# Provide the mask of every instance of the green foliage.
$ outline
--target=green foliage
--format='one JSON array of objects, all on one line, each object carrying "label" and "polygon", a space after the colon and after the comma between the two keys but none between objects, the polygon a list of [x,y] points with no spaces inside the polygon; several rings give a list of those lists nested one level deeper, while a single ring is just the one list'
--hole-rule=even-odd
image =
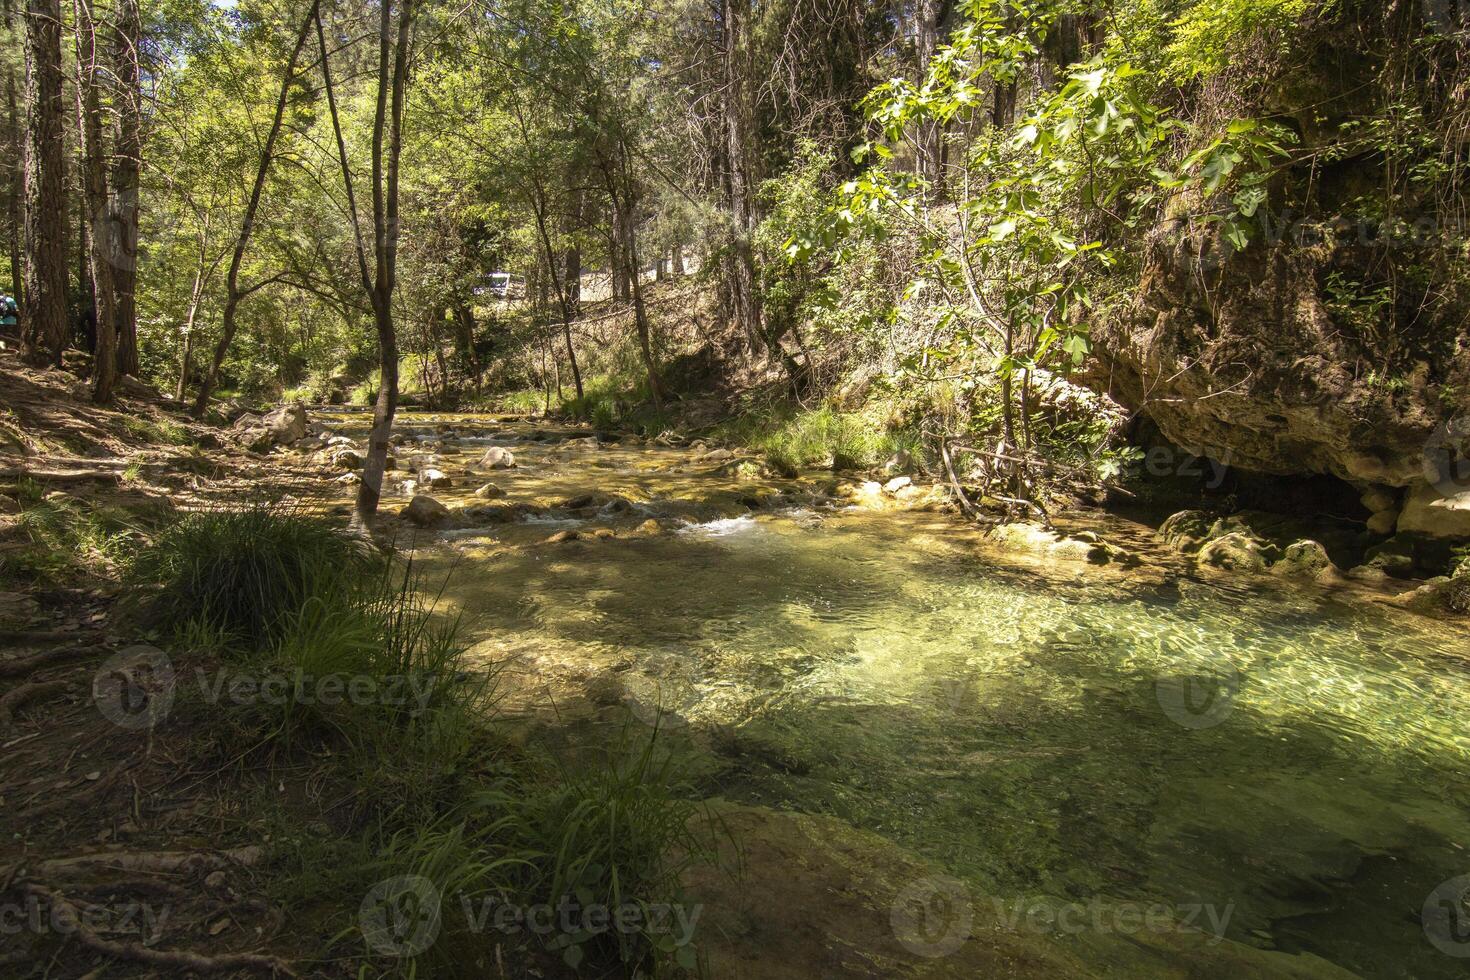
[{"label": "green foliage", "polygon": [[806,410],[794,410],[787,405],[749,411],[716,431],[717,438],[758,449],[778,467],[792,469],[814,465],[861,469],[879,466],[896,453],[904,452],[916,456],[921,439],[914,429],[889,425],[888,406],[876,399],[862,412],[842,412],[829,404]]},{"label": "green foliage", "polygon": [[166,528],[133,561],[128,575],[138,592],[147,596],[144,611],[150,620],[175,631],[192,630],[217,637],[223,645],[254,650],[279,640],[301,624],[301,616],[309,601],[334,602],[349,596],[372,561],[360,545],[314,517],[278,505],[258,504],[241,509],[215,509],[188,514]]}]

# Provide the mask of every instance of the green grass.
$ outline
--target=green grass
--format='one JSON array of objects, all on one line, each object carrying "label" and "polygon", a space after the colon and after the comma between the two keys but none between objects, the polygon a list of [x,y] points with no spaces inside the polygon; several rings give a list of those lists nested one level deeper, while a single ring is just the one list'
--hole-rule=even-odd
[{"label": "green grass", "polygon": [[719,427],[713,435],[719,440],[747,446],[764,453],[774,465],[790,468],[831,465],[839,469],[866,469],[879,466],[897,452],[907,452],[918,457],[921,441],[915,431],[889,426],[880,406],[858,412],[841,412],[828,405],[806,410],[782,405],[745,414]]},{"label": "green grass", "polygon": [[[548,778],[530,784],[512,781],[480,796],[480,805],[504,818],[496,833],[515,858],[516,890],[526,902],[577,907],[600,906],[612,909],[681,903],[681,875],[691,865],[715,860],[721,829],[692,791],[682,784],[671,755],[659,747],[657,730],[643,738],[626,729],[597,765],[557,766]],[[635,974],[695,968],[695,945],[673,928],[649,922],[633,931],[559,933],[548,946],[570,965],[620,963]]]},{"label": "green grass", "polygon": [[164,529],[150,547],[138,553],[128,574],[136,590],[148,590],[146,615],[153,623],[178,632],[190,630],[195,637],[211,636],[226,647],[260,648],[282,638],[288,629],[297,628],[309,600],[324,601],[341,599],[351,593],[373,561],[360,545],[314,517],[277,506],[262,504],[236,510],[220,509],[189,514]]},{"label": "green grass", "polygon": [[126,510],[60,494],[46,497],[44,488],[27,479],[15,486],[15,496],[23,507],[12,533],[20,539],[17,545],[0,552],[0,580],[23,585],[67,586],[81,577],[108,578],[118,573],[140,538],[144,527],[138,516]]},{"label": "green grass", "polygon": [[135,416],[125,416],[122,421],[123,429],[134,438],[152,445],[186,446],[194,444],[194,438],[187,428],[174,420],[166,418],[147,418]]}]

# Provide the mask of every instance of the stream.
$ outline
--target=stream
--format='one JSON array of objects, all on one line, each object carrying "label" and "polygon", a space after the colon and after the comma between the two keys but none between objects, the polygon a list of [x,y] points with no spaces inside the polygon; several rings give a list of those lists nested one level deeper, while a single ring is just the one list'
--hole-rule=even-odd
[{"label": "stream", "polygon": [[[627,438],[604,444],[584,430],[505,417],[405,412],[383,507],[401,509],[410,458],[448,473],[454,486],[427,492],[448,506],[489,505],[483,519],[461,518],[454,529],[417,535],[412,547],[432,577],[449,578],[444,601],[463,614],[477,657],[514,661],[554,692],[581,691],[600,720],[629,716],[697,748],[699,785],[729,801],[834,817],[917,854],[979,895],[1023,903],[1165,907],[1213,932],[1210,942],[1313,955],[1360,977],[1463,977],[1470,962],[1470,909],[1451,908],[1440,885],[1470,871],[1470,639],[1465,631],[1315,585],[1198,574],[1171,561],[1140,525],[1115,525],[1128,547],[1157,549],[1136,569],[1026,561],[994,551],[976,530],[941,510],[848,508],[828,497],[832,474],[813,471],[796,480],[758,478],[695,451]],[[494,444],[514,452],[516,468],[470,476],[464,469]],[[334,431],[360,437],[368,417],[347,410],[317,414]],[[506,491],[503,500],[477,501],[472,491],[487,481]],[[563,529],[580,532],[574,541],[545,542]]]}]

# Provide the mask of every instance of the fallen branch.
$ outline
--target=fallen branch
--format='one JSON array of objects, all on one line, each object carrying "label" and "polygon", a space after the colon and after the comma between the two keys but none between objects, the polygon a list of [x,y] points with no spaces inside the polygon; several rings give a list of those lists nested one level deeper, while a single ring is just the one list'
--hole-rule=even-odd
[{"label": "fallen branch", "polygon": [[37,884],[28,884],[25,889],[28,895],[45,900],[50,904],[52,917],[59,927],[57,931],[71,936],[88,948],[105,955],[175,970],[190,970],[202,973],[215,973],[234,970],[254,970],[296,977],[289,963],[278,957],[265,954],[237,953],[209,956],[189,951],[150,949],[138,943],[116,942],[104,939],[89,927],[74,905],[61,893]]},{"label": "fallen branch", "polygon": [[70,681],[55,681],[23,683],[0,697],[0,730],[4,730],[12,724],[14,712],[25,702],[65,690],[70,686]]}]

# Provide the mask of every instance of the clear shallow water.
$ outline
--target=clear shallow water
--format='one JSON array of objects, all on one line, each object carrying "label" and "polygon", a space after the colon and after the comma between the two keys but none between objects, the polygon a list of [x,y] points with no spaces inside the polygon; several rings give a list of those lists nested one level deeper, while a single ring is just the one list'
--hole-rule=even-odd
[{"label": "clear shallow water", "polygon": [[[604,449],[518,446],[524,469],[491,476],[516,499],[545,502],[576,490],[616,492],[643,506],[621,520],[587,520],[624,535],[607,541],[538,544],[556,526],[515,524],[435,546],[456,569],[450,592],[490,651],[516,649],[542,662],[611,669],[639,718],[664,720],[712,748],[711,786],[732,799],[836,816],[927,856],[982,895],[1025,901],[1157,903],[1228,910],[1227,938],[1263,948],[1310,951],[1364,977],[1464,977],[1470,965],[1431,946],[1420,921],[1424,902],[1439,883],[1470,870],[1470,673],[1465,632],[1304,587],[1292,592],[1239,579],[1204,582],[1151,571],[1025,570],[989,556],[973,531],[940,514],[812,511],[801,507],[751,516],[730,501],[741,487],[676,450],[632,446]],[[669,533],[636,537],[630,528],[651,513],[668,516]],[[462,463],[451,441],[442,459]]]}]

